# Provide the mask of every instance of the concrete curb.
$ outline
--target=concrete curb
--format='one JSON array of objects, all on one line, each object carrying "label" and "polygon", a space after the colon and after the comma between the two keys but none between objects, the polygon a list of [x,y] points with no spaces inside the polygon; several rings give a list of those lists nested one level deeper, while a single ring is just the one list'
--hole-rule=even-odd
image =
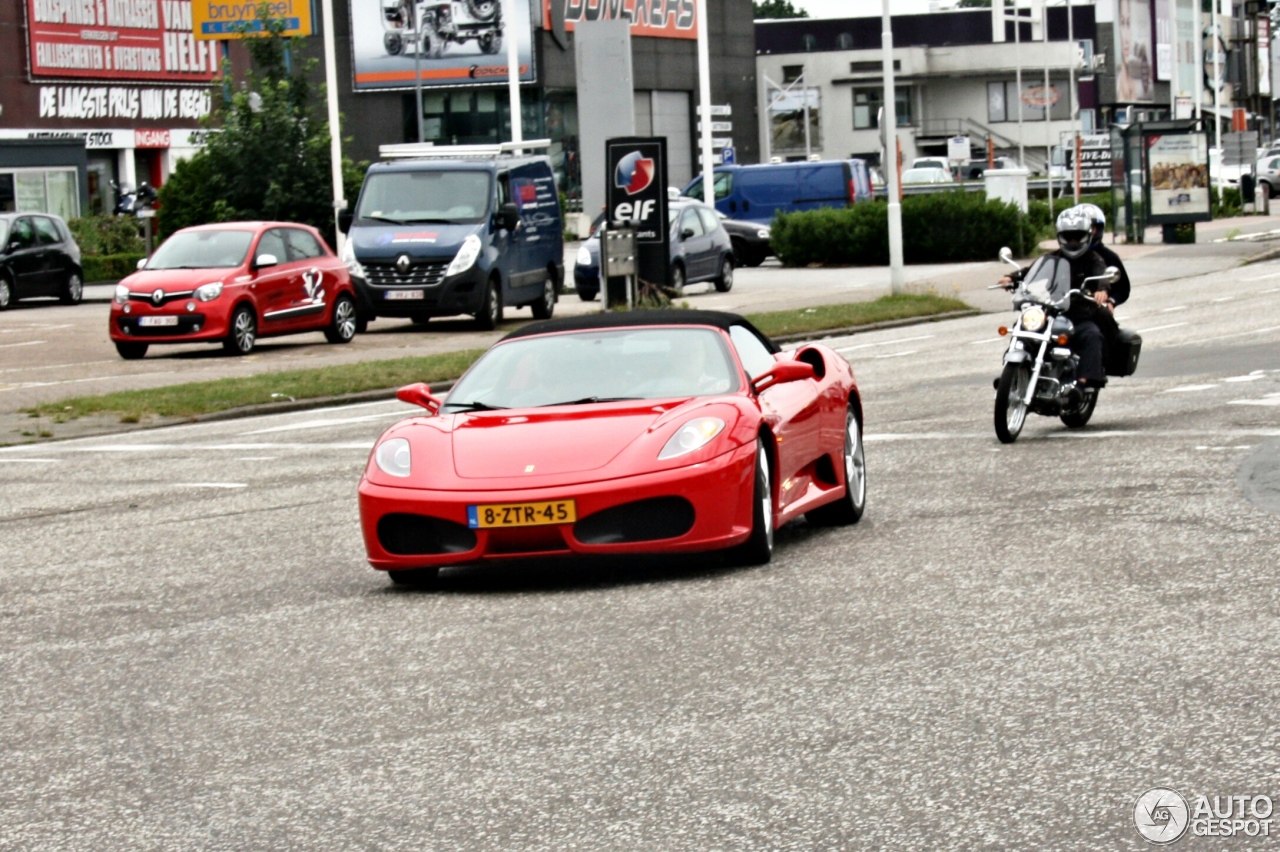
[{"label": "concrete curb", "polygon": [[983,312],[976,309],[969,309],[946,312],[938,314],[910,317],[868,324],[771,336],[772,340],[777,343],[787,343],[811,340],[819,340],[832,337],[847,336],[859,333],[926,323],[978,315]]}]

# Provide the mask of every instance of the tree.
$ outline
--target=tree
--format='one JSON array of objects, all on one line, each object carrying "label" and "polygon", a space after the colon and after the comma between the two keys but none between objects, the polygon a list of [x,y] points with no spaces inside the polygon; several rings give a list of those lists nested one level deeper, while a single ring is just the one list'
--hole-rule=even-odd
[{"label": "tree", "polygon": [[[244,39],[253,63],[241,87],[216,109],[211,122],[221,130],[210,134],[204,148],[177,166],[159,192],[161,233],[165,236],[182,227],[210,222],[261,219],[299,222],[316,226],[323,234],[331,234],[333,221],[329,127],[314,105],[323,98],[323,89],[314,88],[307,78],[316,60],[291,65],[290,56],[298,52],[295,39],[282,36],[284,22],[271,16],[265,3],[258,11],[264,34]],[[344,193],[349,199],[357,196],[364,169],[343,158]]]},{"label": "tree", "polygon": [[753,0],[754,12],[754,19],[775,19],[808,18],[808,12],[803,9],[796,9],[790,0]]}]

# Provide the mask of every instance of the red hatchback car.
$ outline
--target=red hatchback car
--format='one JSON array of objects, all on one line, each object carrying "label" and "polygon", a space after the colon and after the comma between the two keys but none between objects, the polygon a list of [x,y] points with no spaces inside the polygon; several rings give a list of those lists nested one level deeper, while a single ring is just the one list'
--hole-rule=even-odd
[{"label": "red hatchback car", "polygon": [[151,343],[221,343],[229,354],[249,354],[261,337],[323,330],[330,343],[348,343],[358,330],[355,296],[347,266],[332,252],[314,227],[278,222],[241,222],[190,227],[172,234],[147,261],[117,286],[110,314],[109,335],[124,359],[142,359]]}]

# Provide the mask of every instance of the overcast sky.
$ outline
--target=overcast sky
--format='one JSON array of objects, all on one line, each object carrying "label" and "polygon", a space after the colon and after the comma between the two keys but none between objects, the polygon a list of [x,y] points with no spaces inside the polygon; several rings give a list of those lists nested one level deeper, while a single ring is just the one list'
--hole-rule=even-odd
[{"label": "overcast sky", "polygon": [[[793,0],[794,5],[805,9],[813,18],[858,17],[880,16],[882,9],[881,0]],[[890,0],[890,14],[913,14],[929,12],[929,0]]]}]

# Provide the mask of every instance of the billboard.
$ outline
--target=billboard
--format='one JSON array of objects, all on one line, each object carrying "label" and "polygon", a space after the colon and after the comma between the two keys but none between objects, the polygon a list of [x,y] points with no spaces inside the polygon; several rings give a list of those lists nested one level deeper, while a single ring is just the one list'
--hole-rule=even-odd
[{"label": "billboard", "polygon": [[563,45],[563,32],[572,32],[577,21],[588,21],[626,19],[629,23],[632,36],[696,39],[698,34],[695,0],[540,0],[543,5],[543,19],[545,28],[552,30]]},{"label": "billboard", "polygon": [[[1080,167],[1080,189],[1090,191],[1109,189],[1112,185],[1112,158],[1111,137],[1106,134],[1093,134],[1081,136]],[[1074,178],[1075,137],[1069,134],[1063,134],[1063,143],[1066,153],[1066,164],[1069,177]]]},{"label": "billboard", "polygon": [[268,16],[282,21],[284,25],[282,35],[290,37],[297,36],[307,36],[312,34],[311,0],[274,0],[261,4],[239,0],[191,0],[191,13],[194,35],[198,39],[240,39],[262,31],[263,27],[258,15],[258,9],[265,5]]},{"label": "billboard", "polygon": [[130,0],[126,2],[93,2],[89,0],[25,0],[28,22],[30,73],[33,78],[60,78],[208,83],[219,74],[220,57],[216,44],[196,40],[192,35],[191,0]]},{"label": "billboard", "polygon": [[1151,6],[1149,0],[1118,0],[1118,15],[1114,25],[1115,37],[1114,54],[1115,58],[1116,103],[1150,103],[1154,98]]},{"label": "billboard", "polygon": [[516,38],[520,81],[535,81],[530,0],[514,0],[515,20],[504,21],[501,0],[350,0],[354,85],[355,90],[412,89],[420,79],[423,86],[506,85],[508,73],[506,39]]},{"label": "billboard", "polygon": [[668,282],[670,229],[668,223],[666,137],[615,137],[606,141],[606,208],[610,222],[630,223],[636,232],[637,256],[637,273],[639,280],[664,285]]},{"label": "billboard", "polygon": [[1147,175],[1149,190],[1149,224],[1168,224],[1209,220],[1211,207],[1209,187],[1207,135],[1201,132],[1143,134],[1147,149]]}]

